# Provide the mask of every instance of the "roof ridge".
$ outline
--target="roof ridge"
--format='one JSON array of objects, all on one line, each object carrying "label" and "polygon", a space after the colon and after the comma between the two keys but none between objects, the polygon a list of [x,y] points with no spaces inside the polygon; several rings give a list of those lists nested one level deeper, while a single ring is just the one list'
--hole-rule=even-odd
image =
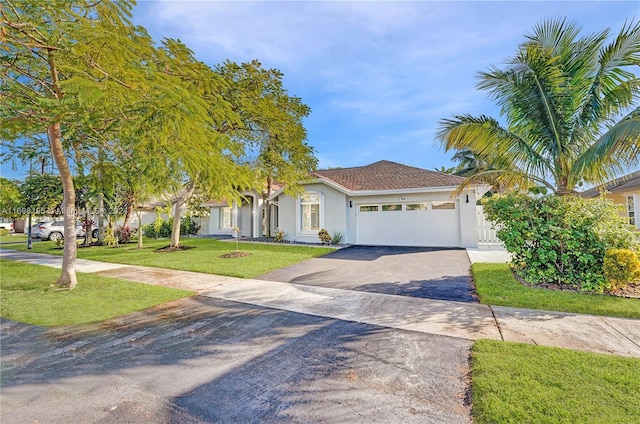
[{"label": "roof ridge", "polygon": [[320,177],[353,191],[380,191],[416,188],[459,186],[467,178],[403,164],[386,160],[381,160],[367,165],[354,167],[329,169],[315,171],[313,175]]}]

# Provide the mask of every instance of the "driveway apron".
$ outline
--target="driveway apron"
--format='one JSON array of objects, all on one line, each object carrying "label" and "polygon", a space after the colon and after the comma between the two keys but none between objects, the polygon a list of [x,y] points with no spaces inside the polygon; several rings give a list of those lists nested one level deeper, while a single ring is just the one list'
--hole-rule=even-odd
[{"label": "driveway apron", "polygon": [[318,258],[313,258],[286,268],[259,276],[256,279],[307,285],[425,298],[463,302],[478,302],[470,275],[470,264],[468,255],[464,249],[375,246],[352,246]]},{"label": "driveway apron", "polygon": [[0,417],[2,423],[185,423],[376,423],[467,424],[471,423],[469,402],[468,357],[472,341],[387,328],[271,309],[198,296],[99,323],[55,328],[48,330],[0,319],[3,378]]}]

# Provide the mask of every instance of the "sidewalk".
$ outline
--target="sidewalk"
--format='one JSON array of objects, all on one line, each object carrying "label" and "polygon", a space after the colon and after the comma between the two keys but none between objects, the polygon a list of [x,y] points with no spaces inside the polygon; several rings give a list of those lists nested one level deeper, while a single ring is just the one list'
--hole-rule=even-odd
[{"label": "sidewalk", "polygon": [[[471,340],[488,339],[511,341],[634,357],[640,357],[640,320],[626,319],[491,306],[474,303],[453,302],[294,284],[245,279],[183,271],[108,263],[77,259],[77,272],[93,273],[142,283],[169,286],[195,291],[203,296],[282,310],[386,327]],[[58,256],[0,249],[0,257],[59,268],[62,259]]]}]

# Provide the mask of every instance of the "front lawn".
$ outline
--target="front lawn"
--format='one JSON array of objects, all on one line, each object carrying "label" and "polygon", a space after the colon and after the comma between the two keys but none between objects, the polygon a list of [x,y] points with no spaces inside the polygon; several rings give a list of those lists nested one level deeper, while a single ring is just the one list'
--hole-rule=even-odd
[{"label": "front lawn", "polygon": [[[336,249],[330,248],[280,244],[239,243],[239,250],[249,252],[248,256],[237,258],[220,258],[221,255],[236,251],[235,242],[196,238],[186,238],[181,241],[182,246],[192,247],[192,249],[167,253],[157,253],[153,251],[169,244],[169,240],[151,240],[145,239],[143,249],[137,249],[137,243],[126,244],[119,247],[99,246],[78,249],[77,254],[78,258],[125,264],[158,267],[223,275],[244,278],[252,278],[302,261],[310,258],[324,255]],[[61,255],[63,250],[52,242],[33,242],[33,252]],[[13,249],[26,250],[26,245],[11,245],[6,247]]]},{"label": "front lawn", "polygon": [[26,245],[27,240],[27,236],[26,235],[18,234],[11,234],[7,235],[4,235],[0,236],[0,245],[4,244],[15,243],[23,243]]},{"label": "front lawn", "polygon": [[640,359],[581,352],[564,349],[487,340],[479,340],[474,345],[472,352],[472,381],[473,417],[476,424],[525,423],[550,424],[554,423],[609,424],[640,423]]},{"label": "front lawn", "polygon": [[60,275],[59,269],[13,261],[0,258],[0,316],[7,319],[42,326],[83,323],[103,320],[195,295],[193,292],[165,287],[131,282],[123,280],[82,273],[77,273],[78,285],[74,290],[56,290],[51,285]]},{"label": "front lawn", "polygon": [[524,286],[516,280],[507,264],[489,263],[477,263],[472,265],[472,272],[479,298],[482,303],[493,305],[565,312],[640,319],[640,299],[634,299],[603,295],[554,290]]}]

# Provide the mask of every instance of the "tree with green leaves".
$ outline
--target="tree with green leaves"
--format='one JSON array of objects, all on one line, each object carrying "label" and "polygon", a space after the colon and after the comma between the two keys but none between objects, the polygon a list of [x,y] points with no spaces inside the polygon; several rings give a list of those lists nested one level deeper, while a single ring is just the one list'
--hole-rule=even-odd
[{"label": "tree with green leaves", "polygon": [[487,161],[489,168],[468,177],[467,185],[481,180],[526,186],[539,183],[560,196],[574,193],[581,182],[600,183],[629,167],[638,165],[640,158],[640,111],[638,104],[640,81],[636,73],[640,64],[640,23],[627,22],[616,36],[610,38],[610,29],[582,37],[579,26],[564,19],[554,19],[541,22],[519,47],[516,53],[502,69],[494,67],[480,75],[479,89],[488,91],[501,108],[506,125],[491,117],[464,115],[442,120],[437,136],[447,149],[466,149]]},{"label": "tree with green leaves", "polygon": [[61,214],[61,206],[64,200],[64,196],[59,176],[51,174],[38,174],[34,173],[26,178],[20,185],[20,190],[24,204],[25,212],[30,212],[37,216],[44,216],[48,215],[52,216]]},{"label": "tree with green leaves", "polygon": [[278,69],[264,69],[258,60],[239,64],[228,61],[215,69],[229,84],[224,96],[231,104],[233,109],[240,116],[241,125],[227,129],[231,136],[245,143],[249,162],[255,170],[259,181],[258,190],[265,191],[265,235],[271,235],[270,220],[271,209],[268,200],[274,182],[284,185],[288,194],[298,193],[302,188],[301,183],[309,178],[309,172],[316,169],[318,161],[315,155],[313,147],[306,142],[307,136],[303,121],[310,113],[310,108],[304,104],[300,98],[289,95],[283,84],[283,75]]},{"label": "tree with green leaves", "polygon": [[54,171],[50,168],[52,164],[49,147],[45,134],[34,134],[33,136],[24,138],[13,143],[7,143],[4,147],[3,151],[0,155],[0,163],[10,163],[12,169],[16,170],[18,165],[28,165],[30,172],[38,172],[41,174]]},{"label": "tree with green leaves", "polygon": [[485,160],[480,157],[469,148],[463,148],[455,152],[451,160],[458,163],[453,172],[453,173],[460,176],[469,177],[483,171],[487,170],[489,166]]},{"label": "tree with green leaves", "polygon": [[23,199],[18,184],[14,181],[1,177],[0,178],[0,217],[15,219],[25,214]]},{"label": "tree with green leaves", "polygon": [[438,172],[450,174],[454,174],[456,170],[456,167],[447,167],[443,165],[439,167],[434,167],[434,170]]},{"label": "tree with green leaves", "polygon": [[130,109],[122,106],[143,95],[142,85],[148,74],[140,65],[153,49],[150,38],[144,31],[130,24],[128,20],[134,1],[118,0],[93,2],[22,0],[18,2],[5,0],[0,10],[3,47],[0,53],[2,68],[0,95],[0,109],[1,135],[4,140],[17,140],[45,133],[48,141],[50,153],[59,172],[64,194],[62,206],[65,241],[61,276],[56,284],[71,289],[76,285],[75,265],[76,255],[76,196],[72,173],[72,150],[82,151],[99,141],[87,136],[95,133],[94,124],[103,127],[105,122],[125,120]]},{"label": "tree with green leaves", "polygon": [[192,51],[178,40],[166,39],[159,50],[158,64],[164,71],[160,77],[159,95],[166,106],[151,111],[142,130],[145,135],[144,139],[152,142],[154,151],[162,156],[161,160],[174,177],[165,184],[173,190],[175,201],[173,207],[173,226],[170,247],[179,248],[181,217],[184,209],[197,191],[204,196],[231,199],[239,199],[239,191],[254,186],[255,178],[249,167],[239,161],[244,153],[244,143],[230,136],[228,129],[240,125],[239,117],[230,104],[223,96],[226,86],[224,79],[207,65],[196,59]]}]

